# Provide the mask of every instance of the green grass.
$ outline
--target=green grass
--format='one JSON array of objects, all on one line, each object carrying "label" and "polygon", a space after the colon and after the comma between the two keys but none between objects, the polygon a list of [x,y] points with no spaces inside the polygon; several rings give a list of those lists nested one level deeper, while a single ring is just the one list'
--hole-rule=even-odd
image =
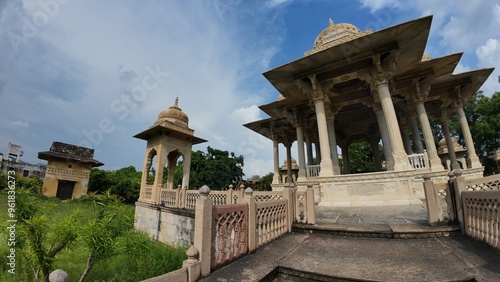
[{"label": "green grass", "polygon": [[[149,239],[146,235],[130,230],[127,235],[117,240],[118,254],[96,264],[87,277],[86,281],[137,281],[159,275],[180,268],[184,259],[186,259],[185,248],[181,247],[172,247]],[[8,219],[7,208],[7,194],[2,190],[0,197],[0,281],[33,281],[33,275],[29,266],[18,250],[16,254],[16,275],[7,273],[7,257],[9,250],[7,244],[6,229],[5,225]],[[71,249],[65,249],[56,255],[54,263],[54,269],[62,269],[68,273],[71,281],[78,281],[85,267],[89,252],[81,239],[77,238]],[[70,201],[60,201],[60,199],[40,197],[40,202],[51,207],[48,213],[50,220],[49,226],[52,226],[76,209],[80,210],[81,223],[95,216],[93,202],[76,200]],[[129,221],[127,224],[133,225],[134,205],[126,205],[125,212]]]}]

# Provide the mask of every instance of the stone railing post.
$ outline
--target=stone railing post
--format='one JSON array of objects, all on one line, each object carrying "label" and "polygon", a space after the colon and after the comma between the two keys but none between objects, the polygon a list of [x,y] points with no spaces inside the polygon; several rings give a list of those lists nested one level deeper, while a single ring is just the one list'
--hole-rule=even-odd
[{"label": "stone railing post", "polygon": [[453,197],[452,201],[454,202],[453,206],[455,210],[454,211],[457,217],[456,219],[460,226],[462,234],[465,234],[464,215],[463,205],[462,200],[462,192],[466,191],[465,184],[465,180],[462,176],[462,172],[459,168],[453,171],[455,177],[451,179],[453,192]]},{"label": "stone railing post", "polygon": [[185,208],[186,206],[186,195],[187,187],[185,186],[186,187],[182,187],[181,191],[178,193],[180,194],[179,197],[179,206],[177,207],[181,208]]},{"label": "stone railing post", "polygon": [[440,207],[439,200],[436,189],[435,190],[434,184],[431,180],[431,174],[423,174],[424,181],[423,185],[426,199],[427,212],[428,218],[428,224],[431,226],[435,226],[439,224],[439,223],[443,221],[442,212]]},{"label": "stone railing post", "polygon": [[243,203],[245,187],[244,184],[241,184],[237,193],[238,193],[238,199],[237,203]]},{"label": "stone railing post", "polygon": [[182,189],[180,185],[178,185],[176,190],[175,193],[176,191],[175,202],[175,206],[176,208],[180,208],[181,195],[181,191]]},{"label": "stone railing post", "polygon": [[290,185],[285,187],[286,188],[282,191],[283,195],[283,198],[287,199],[288,203],[287,211],[288,213],[288,231],[291,232],[292,230],[292,225],[294,221],[295,215],[295,189],[290,187],[293,187],[291,183]]},{"label": "stone railing post", "polygon": [[193,246],[191,246],[186,252],[186,254],[188,258],[184,262],[183,260],[183,267],[187,268],[188,276],[187,282],[194,282],[200,279],[201,277],[201,264],[199,260],[199,251]]},{"label": "stone railing post", "polygon": [[253,196],[253,189],[249,187],[249,188],[245,189],[244,194],[243,202],[248,204],[248,209],[248,244],[249,252],[253,252],[256,248],[257,246],[257,242],[258,236],[257,238],[256,217],[256,204],[255,199]]},{"label": "stone railing post", "polygon": [[205,185],[199,189],[200,197],[196,200],[195,217],[195,223],[194,246],[199,252],[199,258],[201,265],[201,276],[205,277],[210,274],[211,258],[212,222],[212,200],[209,195],[211,189]]},{"label": "stone railing post", "polygon": [[424,148],[423,152],[423,156],[424,160],[425,168],[429,170],[431,169],[430,166],[430,162],[428,154],[426,150]]},{"label": "stone railing post", "polygon": [[308,184],[307,186],[306,195],[307,215],[307,220],[308,224],[315,224],[315,208],[314,195],[314,191],[311,184]]},{"label": "stone railing post", "polygon": [[227,194],[227,199],[226,204],[233,204],[233,192],[234,194],[233,186],[231,183],[228,188],[229,188],[226,193],[227,193],[226,196]]}]

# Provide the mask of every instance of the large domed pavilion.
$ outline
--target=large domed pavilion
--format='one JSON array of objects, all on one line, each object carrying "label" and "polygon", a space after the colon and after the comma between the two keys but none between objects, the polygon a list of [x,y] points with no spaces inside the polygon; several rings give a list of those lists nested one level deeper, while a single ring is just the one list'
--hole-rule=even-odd
[{"label": "large domed pavilion", "polygon": [[[328,25],[317,37],[311,50],[306,52],[304,57],[263,73],[277,91],[278,100],[259,107],[270,117],[244,125],[274,142],[274,169],[273,190],[280,190],[286,186],[279,176],[279,144],[283,144],[287,150],[286,160],[291,160],[291,145],[297,146],[299,171],[296,186],[301,187],[313,186],[322,205],[417,204],[423,196],[421,175],[430,174],[437,183],[447,181],[447,170],[443,167],[430,126],[430,120],[434,119],[440,123],[448,148],[448,156],[452,167],[457,162],[447,123],[452,114],[458,114],[463,133],[470,166],[463,170],[464,177],[477,177],[482,175],[483,168],[476,154],[463,108],[464,104],[474,95],[492,72],[493,68],[483,69],[457,74],[452,74],[463,54],[459,53],[436,58],[424,53],[432,21],[432,15],[373,32],[369,30],[361,31],[352,24],[342,23],[336,24],[330,20]],[[371,144],[376,173],[352,174],[349,165],[348,148],[350,144],[365,141]],[[341,169],[337,147],[342,151],[343,166]],[[382,155],[378,149],[379,145],[383,146]],[[313,166],[313,159],[320,164]]]}]

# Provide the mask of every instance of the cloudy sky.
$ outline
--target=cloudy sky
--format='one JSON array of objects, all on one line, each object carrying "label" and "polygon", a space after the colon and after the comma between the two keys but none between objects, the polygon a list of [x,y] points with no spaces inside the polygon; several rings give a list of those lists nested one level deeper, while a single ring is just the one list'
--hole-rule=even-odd
[{"label": "cloudy sky", "polygon": [[265,117],[256,106],[276,100],[278,93],[262,76],[263,72],[302,57],[304,52],[311,49],[315,38],[328,24],[329,17],[336,23],[349,22],[364,30],[372,27],[374,31],[427,15],[434,15],[427,51],[433,58],[456,52],[465,52],[456,72],[488,67],[498,67],[483,88],[487,96],[500,90],[498,79],[500,64],[500,5],[498,0],[423,0],[407,1],[385,0],[339,0],[335,1],[293,0],[246,1],[240,0],[172,1],[88,0],[0,0],[0,152],[5,153],[9,142],[21,145],[24,151],[23,161],[38,163],[37,152],[48,150],[54,140],[95,148],[95,158],[105,163],[104,169],[117,169],[131,164],[141,169],[146,142],[132,137],[152,125],[160,111],[172,105],[178,95],[180,108],[190,117],[189,126],[195,130],[195,135],[210,141],[196,146],[193,150],[206,150],[207,145],[245,156],[245,174],[249,177],[254,174],[263,175],[272,171],[272,143],[241,125]]}]

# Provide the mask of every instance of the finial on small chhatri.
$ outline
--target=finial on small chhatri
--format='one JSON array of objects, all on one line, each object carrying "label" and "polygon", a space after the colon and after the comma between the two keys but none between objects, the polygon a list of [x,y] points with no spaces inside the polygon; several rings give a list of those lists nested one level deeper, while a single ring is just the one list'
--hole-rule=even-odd
[{"label": "finial on small chhatri", "polygon": [[329,20],[329,26],[335,25],[334,24],[334,23],[332,19],[330,17]]}]

